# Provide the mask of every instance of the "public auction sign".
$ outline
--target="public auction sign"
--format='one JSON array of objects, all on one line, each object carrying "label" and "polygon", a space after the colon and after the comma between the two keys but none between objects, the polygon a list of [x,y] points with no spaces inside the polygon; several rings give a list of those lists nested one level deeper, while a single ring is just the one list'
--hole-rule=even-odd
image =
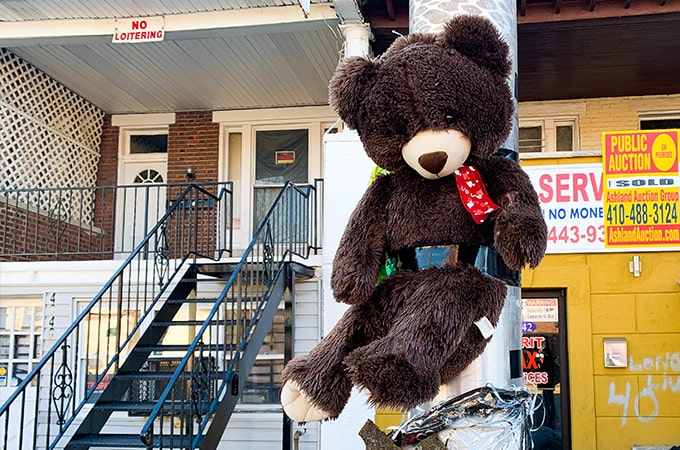
[{"label": "public auction sign", "polygon": [[603,133],[603,179],[604,191],[603,200],[605,248],[630,248],[651,247],[655,249],[664,247],[677,249],[680,244],[680,223],[678,219],[680,206],[680,184],[678,151],[680,142],[680,130],[656,130],[652,131],[624,131]]},{"label": "public auction sign", "polygon": [[163,15],[155,17],[133,18],[116,19],[116,28],[112,39],[112,43],[136,43],[158,41],[164,40],[164,31],[165,23]]}]

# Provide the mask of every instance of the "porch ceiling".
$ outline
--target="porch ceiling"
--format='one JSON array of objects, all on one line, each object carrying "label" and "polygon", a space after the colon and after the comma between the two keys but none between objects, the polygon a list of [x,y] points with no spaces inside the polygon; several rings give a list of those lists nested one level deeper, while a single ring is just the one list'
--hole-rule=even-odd
[{"label": "porch ceiling", "polygon": [[[297,0],[153,0],[146,2],[132,0],[11,0],[0,2],[0,47],[5,47],[109,113],[135,113],[209,109],[220,110],[327,104],[327,85],[337,63],[343,41],[331,0],[312,1],[312,15],[305,19]],[[518,0],[519,101],[680,93],[680,2],[673,0]],[[399,33],[408,33],[408,0],[363,0],[358,3],[375,36],[374,52],[381,53]],[[165,40],[140,44],[111,44],[116,18],[165,16]]]},{"label": "porch ceiling", "polygon": [[[330,2],[314,2],[309,19],[295,0],[157,0],[146,2],[130,0],[11,0],[0,2],[0,44],[107,112],[116,114],[192,110],[218,110],[327,104],[328,81],[337,64],[343,39],[337,27],[337,18]],[[163,41],[134,44],[112,44],[112,38],[118,18],[165,16],[165,35]]]}]

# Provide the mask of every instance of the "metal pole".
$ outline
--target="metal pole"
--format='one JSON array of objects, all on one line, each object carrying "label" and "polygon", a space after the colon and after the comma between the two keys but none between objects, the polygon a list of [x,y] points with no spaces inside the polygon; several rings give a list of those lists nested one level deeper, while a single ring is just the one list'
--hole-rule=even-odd
[{"label": "metal pole", "polygon": [[[516,286],[508,285],[508,292],[500,319],[493,337],[482,355],[452,381],[442,388],[440,397],[449,398],[490,383],[499,388],[522,385],[521,360],[521,339],[520,290],[518,281]],[[452,1],[436,0],[409,0],[409,32],[439,32],[447,20],[457,14],[472,14],[486,17],[494,23],[509,46],[513,65],[512,75],[508,81],[516,99],[517,35],[516,6],[514,1],[506,0],[456,0]],[[504,144],[502,150],[505,156],[517,160],[518,136],[517,113],[515,112],[511,134]],[[489,249],[487,257],[500,259],[494,249]],[[518,273],[515,279],[519,280]]]}]

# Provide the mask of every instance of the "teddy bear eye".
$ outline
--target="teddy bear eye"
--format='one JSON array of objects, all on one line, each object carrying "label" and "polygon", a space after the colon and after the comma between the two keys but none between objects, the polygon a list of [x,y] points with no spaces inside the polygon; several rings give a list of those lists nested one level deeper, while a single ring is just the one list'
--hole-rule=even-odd
[{"label": "teddy bear eye", "polygon": [[397,124],[395,130],[398,135],[405,136],[408,134],[408,131],[405,125],[403,124]]},{"label": "teddy bear eye", "polygon": [[447,125],[452,125],[455,123],[455,119],[454,114],[450,111],[446,111],[444,115],[444,118]]}]

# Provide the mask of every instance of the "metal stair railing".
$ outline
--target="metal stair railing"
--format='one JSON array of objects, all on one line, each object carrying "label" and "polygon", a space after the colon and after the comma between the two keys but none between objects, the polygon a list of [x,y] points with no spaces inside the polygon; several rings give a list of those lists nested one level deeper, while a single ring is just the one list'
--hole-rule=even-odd
[{"label": "metal stair railing", "polygon": [[301,188],[289,182],[280,192],[255,233],[253,238],[206,317],[140,433],[140,440],[149,448],[216,448],[241,392],[285,290],[288,276],[285,272],[297,256],[304,259],[318,249],[317,198],[321,183]]},{"label": "metal stair railing", "polygon": [[0,449],[20,450],[40,448],[54,449],[85,406],[116,372],[134,345],[144,323],[150,321],[153,308],[167,293],[189,264],[184,264],[190,256],[217,260],[226,252],[231,253],[233,203],[231,182],[188,186],[168,208],[164,215],[135,248],[100,291],[56,341],[0,408]]}]

